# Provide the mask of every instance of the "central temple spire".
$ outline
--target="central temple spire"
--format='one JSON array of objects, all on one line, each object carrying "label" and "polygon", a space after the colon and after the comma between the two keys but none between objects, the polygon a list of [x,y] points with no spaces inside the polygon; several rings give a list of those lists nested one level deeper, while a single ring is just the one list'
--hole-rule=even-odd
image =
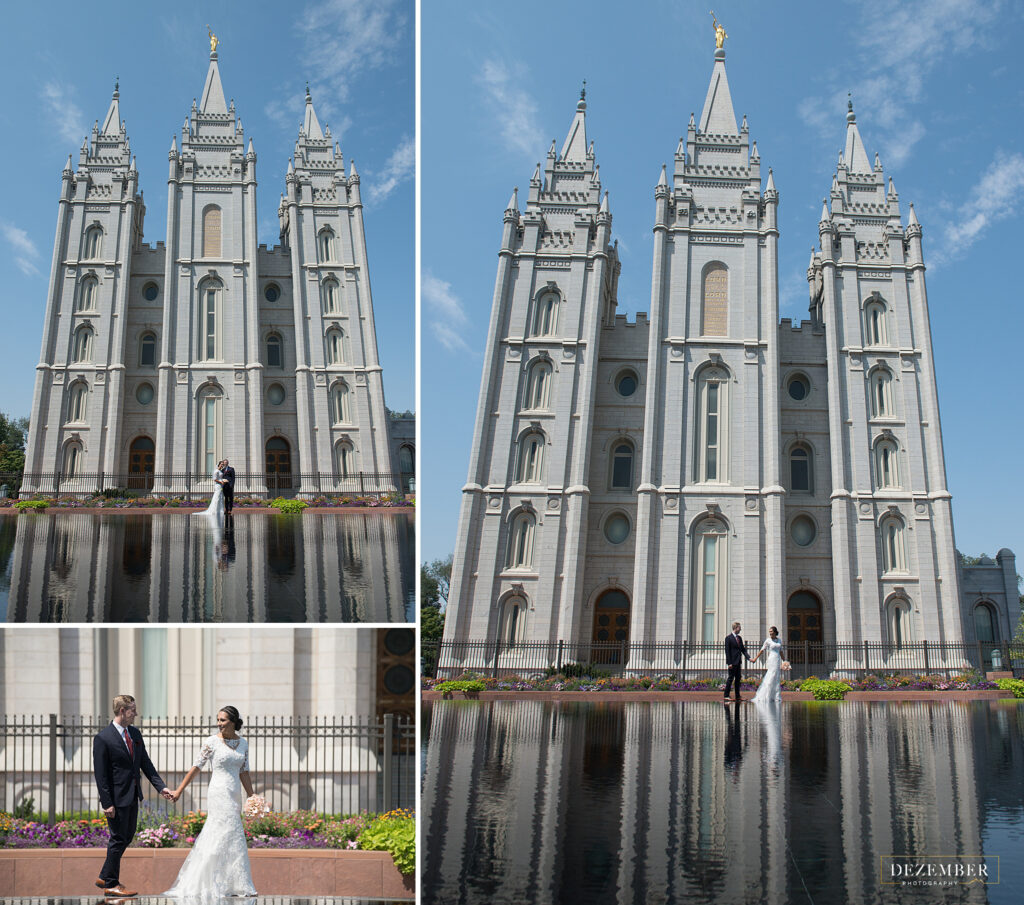
[{"label": "central temple spire", "polygon": [[735,116],[724,62],[725,58],[725,49],[720,47],[715,50],[715,62],[702,114],[700,120],[699,131],[704,133],[738,135]]},{"label": "central temple spire", "polygon": [[218,58],[216,50],[210,50],[210,62],[199,108],[201,113],[225,114],[229,112],[226,104],[217,62]]},{"label": "central temple spire", "polygon": [[576,112],[561,150],[560,159],[566,161],[585,162],[587,157],[587,147],[585,117],[586,106],[585,87],[581,90],[579,101],[577,105]]}]

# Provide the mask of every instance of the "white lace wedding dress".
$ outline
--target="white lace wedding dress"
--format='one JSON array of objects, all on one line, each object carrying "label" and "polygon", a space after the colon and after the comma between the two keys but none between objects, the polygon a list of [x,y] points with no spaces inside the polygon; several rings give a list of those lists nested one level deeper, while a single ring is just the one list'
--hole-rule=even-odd
[{"label": "white lace wedding dress", "polygon": [[755,703],[781,702],[781,659],[782,643],[769,637],[764,643],[761,649],[766,655],[766,672],[753,699]]},{"label": "white lace wedding dress", "polygon": [[216,517],[218,519],[223,518],[224,514],[223,491],[223,485],[217,482],[222,478],[222,472],[218,469],[213,474],[212,479],[214,482],[214,491],[208,508],[202,512],[202,514]]},{"label": "white lace wedding dress", "polygon": [[235,748],[217,735],[212,735],[204,743],[194,766],[201,768],[212,763],[212,772],[207,791],[207,819],[183,865],[173,886],[163,895],[198,902],[208,902],[231,896],[255,896],[246,841],[241,816],[243,803],[240,772],[248,771],[248,742],[242,737]]}]

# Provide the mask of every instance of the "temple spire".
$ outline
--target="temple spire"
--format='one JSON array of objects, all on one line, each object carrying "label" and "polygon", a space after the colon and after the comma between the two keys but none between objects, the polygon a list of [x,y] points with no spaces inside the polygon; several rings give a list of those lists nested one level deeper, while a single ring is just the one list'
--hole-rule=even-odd
[{"label": "temple spire", "polygon": [[850,173],[865,174],[871,174],[874,170],[869,162],[864,145],[858,130],[851,97],[848,101],[847,125],[847,132],[844,159]]},{"label": "temple spire", "polygon": [[721,48],[716,50],[714,66],[699,125],[699,132],[717,134],[738,135],[735,116],[724,62],[725,52]]},{"label": "temple spire", "polygon": [[217,53],[215,49],[215,40],[211,35],[211,42],[210,63],[199,106],[200,113],[227,114],[228,109],[219,73]]},{"label": "temple spire", "polygon": [[325,137],[318,120],[313,104],[308,84],[306,85],[305,106],[305,113],[303,127],[303,131],[307,139],[312,139],[321,140]]},{"label": "temple spire", "polygon": [[119,109],[119,80],[117,78],[110,105],[99,134],[110,135],[120,134],[121,124]]},{"label": "temple spire", "polygon": [[574,118],[571,124],[560,154],[560,159],[564,161],[585,162],[587,158],[587,147],[585,117],[586,106],[585,95],[585,82],[584,87],[581,91]]}]

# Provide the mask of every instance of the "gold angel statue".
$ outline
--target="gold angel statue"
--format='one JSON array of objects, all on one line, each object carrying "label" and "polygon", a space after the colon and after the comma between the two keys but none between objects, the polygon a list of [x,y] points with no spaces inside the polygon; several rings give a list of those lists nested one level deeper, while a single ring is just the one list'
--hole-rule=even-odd
[{"label": "gold angel statue", "polygon": [[211,53],[215,53],[220,42],[218,38],[214,34],[211,29],[209,25],[207,25],[210,42],[210,49]]},{"label": "gold angel statue", "polygon": [[716,48],[721,50],[724,46],[724,41],[728,36],[723,26],[718,22],[713,10],[709,11],[713,18],[713,26],[715,31],[716,41]]}]

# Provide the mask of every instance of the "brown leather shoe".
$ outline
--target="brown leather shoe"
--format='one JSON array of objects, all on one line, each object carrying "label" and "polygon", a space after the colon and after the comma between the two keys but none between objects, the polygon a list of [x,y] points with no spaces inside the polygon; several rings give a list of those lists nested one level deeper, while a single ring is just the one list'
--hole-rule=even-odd
[{"label": "brown leather shoe", "polygon": [[133,897],[139,894],[135,891],[130,891],[120,884],[116,886],[105,888],[105,893],[107,896],[120,898]]},{"label": "brown leather shoe", "polygon": [[94,885],[101,889],[106,889],[106,883],[101,879],[97,879]]}]

